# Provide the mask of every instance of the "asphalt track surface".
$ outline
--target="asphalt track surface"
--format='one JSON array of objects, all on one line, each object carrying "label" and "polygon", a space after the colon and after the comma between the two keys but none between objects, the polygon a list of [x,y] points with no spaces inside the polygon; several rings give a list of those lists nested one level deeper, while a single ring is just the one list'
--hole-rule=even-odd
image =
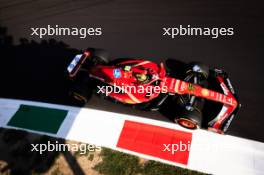
[{"label": "asphalt track surface", "polygon": [[[263,92],[264,88],[263,67],[263,46],[264,42],[263,19],[261,4],[255,1],[245,1],[225,0],[213,2],[209,0],[195,1],[179,1],[171,0],[165,1],[137,0],[133,1],[123,0],[95,0],[91,1],[79,0],[48,1],[40,0],[30,0],[16,1],[0,0],[0,20],[1,30],[0,37],[1,41],[0,60],[0,97],[24,99],[63,104],[73,104],[67,97],[67,83],[64,79],[64,70],[78,49],[84,49],[88,47],[103,48],[111,53],[112,58],[137,57],[149,58],[158,62],[170,58],[186,62],[195,61],[200,61],[212,66],[216,66],[222,68],[228,72],[235,88],[238,90],[242,108],[230,128],[228,134],[264,142],[263,125],[264,121],[263,108]],[[216,39],[200,36],[183,36],[172,39],[162,36],[164,27],[176,27],[181,24],[185,26],[189,24],[194,27],[234,27],[235,36],[221,37]],[[31,36],[31,27],[44,27],[49,24],[70,27],[103,27],[103,36],[92,36],[82,39],[75,36],[52,36],[41,39],[36,36]],[[157,112],[144,112],[111,103],[93,96],[87,106],[99,109],[132,114],[172,122]]]}]

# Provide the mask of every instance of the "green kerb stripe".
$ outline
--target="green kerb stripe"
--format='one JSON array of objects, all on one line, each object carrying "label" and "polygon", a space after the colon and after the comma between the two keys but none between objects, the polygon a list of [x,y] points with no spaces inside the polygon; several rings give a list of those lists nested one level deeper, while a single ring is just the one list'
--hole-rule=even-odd
[{"label": "green kerb stripe", "polygon": [[56,109],[50,108],[41,107],[25,105],[20,105],[20,106],[18,110],[10,120],[7,125],[10,126],[22,128],[27,129],[44,132],[56,134],[60,127],[68,112],[67,110]]}]

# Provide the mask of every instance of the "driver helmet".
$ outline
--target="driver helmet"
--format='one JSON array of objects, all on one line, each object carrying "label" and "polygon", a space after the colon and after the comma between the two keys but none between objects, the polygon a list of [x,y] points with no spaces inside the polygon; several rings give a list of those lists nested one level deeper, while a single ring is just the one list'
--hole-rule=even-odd
[{"label": "driver helmet", "polygon": [[143,82],[147,80],[147,75],[142,73],[139,73],[135,75],[137,80],[141,82]]},{"label": "driver helmet", "polygon": [[131,71],[131,66],[127,65],[124,67],[124,71],[128,72]]}]

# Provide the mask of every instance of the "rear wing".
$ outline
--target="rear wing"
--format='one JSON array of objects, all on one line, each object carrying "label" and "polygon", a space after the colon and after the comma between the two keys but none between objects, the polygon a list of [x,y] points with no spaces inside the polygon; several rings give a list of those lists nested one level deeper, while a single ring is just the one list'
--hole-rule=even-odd
[{"label": "rear wing", "polygon": [[69,72],[69,77],[71,77],[71,78],[75,76],[78,72],[81,67],[81,66],[85,61],[91,54],[89,51],[86,51],[82,54],[78,54],[76,55],[68,66],[67,69],[68,74]]}]

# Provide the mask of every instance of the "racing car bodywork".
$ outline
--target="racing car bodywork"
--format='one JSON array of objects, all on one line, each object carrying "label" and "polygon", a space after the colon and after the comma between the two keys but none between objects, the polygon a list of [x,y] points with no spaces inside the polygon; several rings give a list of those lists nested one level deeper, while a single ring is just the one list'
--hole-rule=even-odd
[{"label": "racing car bodywork", "polygon": [[[183,77],[171,77],[163,63],[157,64],[154,62],[143,59],[118,59],[108,62],[105,50],[87,49],[81,54],[76,55],[67,68],[68,75],[74,84],[70,94],[76,99],[87,102],[87,92],[93,89],[97,89],[97,93],[118,102],[140,108],[146,110],[160,110],[163,108],[168,108],[167,102],[170,100],[171,107],[174,112],[172,117],[174,121],[185,128],[194,129],[201,127],[220,133],[225,133],[238,110],[240,105],[230,81],[226,73],[218,69],[210,69],[200,63],[190,63],[183,73]],[[216,116],[211,116],[211,120],[205,120],[203,110],[208,100],[222,106]],[[209,89],[208,86],[210,77],[216,81],[221,90]],[[205,125],[202,121],[208,121]],[[118,88],[114,92],[113,88]],[[170,99],[169,96],[175,96]]]}]

